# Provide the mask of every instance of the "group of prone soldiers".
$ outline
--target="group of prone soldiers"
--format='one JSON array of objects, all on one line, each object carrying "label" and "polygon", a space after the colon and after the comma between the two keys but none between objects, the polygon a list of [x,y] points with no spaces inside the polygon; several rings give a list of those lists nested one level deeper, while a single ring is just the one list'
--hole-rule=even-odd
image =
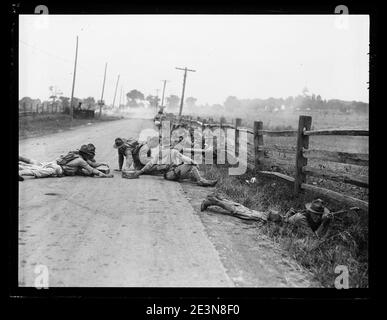
[{"label": "group of prone soldiers", "polygon": [[[214,186],[218,180],[208,180],[202,177],[197,167],[198,165],[195,161],[181,153],[182,149],[180,141],[175,141],[172,146],[165,148],[159,158],[159,150],[153,154],[154,149],[159,145],[159,137],[153,137],[144,142],[140,142],[135,139],[116,138],[113,146],[118,152],[118,168],[114,171],[130,170],[134,170],[136,176],[143,174],[162,174],[165,179],[175,181],[190,178],[201,186]],[[304,230],[320,236],[325,235],[329,224],[335,215],[343,211],[331,213],[321,199],[316,199],[310,203],[306,204],[304,210],[298,211],[291,209],[283,216],[271,211],[265,212],[256,211],[218,195],[211,194],[202,202],[201,212],[212,206],[220,207],[232,215],[255,220],[289,223],[300,227]],[[32,176],[36,178],[71,176],[77,175],[104,178],[113,177],[107,163],[95,161],[95,153],[96,149],[93,144],[81,145],[79,150],[71,151],[55,160],[48,162],[41,162],[21,156],[19,156],[19,180],[24,180],[22,176]]]},{"label": "group of prone soldiers", "polygon": [[[125,170],[135,170],[135,177],[145,174],[150,174],[154,175],[161,174],[168,180],[179,181],[177,180],[192,178],[199,186],[215,186],[218,180],[209,180],[202,177],[198,169],[198,164],[190,158],[182,154],[182,147],[178,146],[180,141],[175,140],[170,147],[166,147],[161,153],[163,157],[159,157],[160,152],[154,152],[152,155],[152,149],[156,148],[159,144],[159,137],[151,137],[145,142],[140,142],[135,139],[118,138],[115,139],[113,147],[118,150],[118,168],[114,171],[122,171],[124,160],[126,163]],[[23,156],[19,156],[19,181],[24,181],[23,176],[32,176],[36,178],[53,177],[72,176],[77,175],[104,178],[110,178],[114,176],[110,172],[109,167],[107,163],[97,162],[95,158],[96,147],[92,144],[88,144],[80,146],[80,149],[73,151],[61,156],[56,160],[48,162],[40,162]]]}]

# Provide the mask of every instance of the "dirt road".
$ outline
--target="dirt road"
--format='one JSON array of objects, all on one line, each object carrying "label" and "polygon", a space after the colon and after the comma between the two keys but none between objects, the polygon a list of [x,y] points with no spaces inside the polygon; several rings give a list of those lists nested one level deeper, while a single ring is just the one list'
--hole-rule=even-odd
[{"label": "dirt road", "polygon": [[[82,177],[51,178],[26,180],[19,185],[19,286],[34,286],[36,265],[45,265],[49,270],[49,286],[232,286],[233,284],[226,274],[217,252],[205,234],[204,229],[199,218],[193,214],[193,208],[183,195],[181,185],[175,182],[167,181],[160,177],[143,176],[135,180],[122,179],[117,173],[113,179],[101,179]],[[40,160],[50,160],[67,151],[77,148],[82,144],[91,142],[95,144],[97,161],[107,161],[113,168],[117,166],[116,150],[112,146],[116,136],[135,136],[144,128],[151,127],[152,123],[148,120],[120,120],[73,130],[45,137],[20,141],[18,153]]]},{"label": "dirt road", "polygon": [[[48,267],[50,287],[70,286],[177,287],[272,286],[311,286],[310,277],[296,266],[285,265],[283,256],[268,245],[269,241],[252,239],[256,231],[247,231],[238,219],[227,217],[220,217],[199,212],[198,207],[208,189],[167,181],[163,177],[143,176],[134,180],[123,179],[117,172],[112,179],[76,177],[29,179],[19,183],[19,286],[34,286],[36,278],[35,266],[42,265]],[[113,169],[117,167],[117,155],[112,146],[116,136],[136,137],[142,129],[153,127],[150,120],[118,120],[84,127],[48,136],[23,140],[19,144],[19,154],[43,161],[53,160],[59,155],[80,147],[84,143],[94,143],[96,147],[96,160],[109,163]]]}]

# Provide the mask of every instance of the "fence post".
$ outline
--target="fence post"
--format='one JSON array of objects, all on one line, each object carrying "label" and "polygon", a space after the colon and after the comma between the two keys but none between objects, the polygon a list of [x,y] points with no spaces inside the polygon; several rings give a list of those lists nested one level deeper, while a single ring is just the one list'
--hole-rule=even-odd
[{"label": "fence post", "polygon": [[239,132],[238,127],[241,126],[242,120],[240,118],[236,118],[235,121],[235,144],[234,142],[235,150],[235,154],[237,158],[239,155]]},{"label": "fence post", "polygon": [[255,169],[258,169],[264,156],[263,149],[263,131],[262,133],[263,127],[263,122],[261,121],[254,121],[254,165]]},{"label": "fence post", "polygon": [[303,155],[303,148],[308,148],[309,144],[309,137],[303,134],[304,130],[310,130],[312,121],[312,116],[300,116],[299,121],[297,137],[296,158],[295,174],[294,191],[294,195],[296,195],[300,192],[301,184],[306,182],[306,175],[303,171],[303,167],[307,165],[307,159]]}]

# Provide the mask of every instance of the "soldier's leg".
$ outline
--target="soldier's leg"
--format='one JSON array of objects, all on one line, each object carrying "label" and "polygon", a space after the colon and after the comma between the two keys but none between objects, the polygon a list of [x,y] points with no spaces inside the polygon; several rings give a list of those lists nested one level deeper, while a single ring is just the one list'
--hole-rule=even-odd
[{"label": "soldier's leg", "polygon": [[54,176],[56,175],[56,173],[55,169],[51,168],[46,168],[40,167],[42,168],[35,168],[19,170],[19,175],[24,176],[34,176],[37,178],[42,178]]},{"label": "soldier's leg", "polygon": [[168,165],[164,164],[156,164],[154,165],[148,169],[142,174],[146,174],[153,175],[161,174],[165,173],[168,167]]},{"label": "soldier's leg", "polygon": [[28,164],[38,165],[42,165],[42,163],[36,160],[22,156],[19,155],[19,161],[21,161]]},{"label": "soldier's leg", "polygon": [[191,164],[181,164],[176,167],[172,170],[168,171],[165,175],[165,178],[169,180],[176,180],[188,178],[192,178],[196,181],[198,185],[203,186],[214,186],[217,182],[217,180],[208,180],[202,177],[197,167]]},{"label": "soldier's leg", "polygon": [[246,207],[239,203],[232,201],[219,195],[211,194],[201,203],[201,211],[205,210],[210,206],[217,206],[222,208],[230,214],[240,218],[245,219],[261,221],[279,221],[282,219],[278,213],[270,211],[264,212],[253,210]]},{"label": "soldier's leg", "polygon": [[[196,168],[191,164],[181,164],[176,167],[174,171],[178,175],[180,179],[183,179],[190,178],[193,173],[193,169]],[[199,176],[200,178],[200,173]]]},{"label": "soldier's leg", "polygon": [[217,182],[217,180],[212,180],[206,179],[200,175],[200,173],[197,167],[198,166],[191,166],[190,174],[197,183],[198,185],[203,186],[215,186]]}]

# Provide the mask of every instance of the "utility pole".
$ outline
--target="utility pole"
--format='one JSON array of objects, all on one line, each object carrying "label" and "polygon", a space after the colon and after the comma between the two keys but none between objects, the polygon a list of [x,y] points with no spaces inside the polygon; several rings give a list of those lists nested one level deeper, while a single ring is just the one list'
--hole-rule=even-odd
[{"label": "utility pole", "polygon": [[161,106],[164,106],[164,97],[166,85],[166,82],[169,80],[160,80],[164,82],[162,96]]},{"label": "utility pole", "polygon": [[73,76],[72,90],[71,97],[70,106],[70,110],[71,122],[73,119],[73,104],[74,90],[76,74],[77,59],[78,51],[78,37],[77,35],[76,42],[76,47],[75,60]]},{"label": "utility pole", "polygon": [[184,72],[183,85],[181,101],[180,106],[179,114],[179,118],[181,117],[182,111],[184,100],[185,87],[186,81],[187,71],[194,72],[196,72],[196,70],[191,70],[186,68],[188,67],[182,68],[175,67],[177,68],[176,69],[185,71]]},{"label": "utility pole", "polygon": [[106,77],[107,63],[106,61],[105,66],[104,77],[102,90],[100,102],[100,108],[99,117],[101,117],[103,102],[103,98],[105,83]]},{"label": "utility pole", "polygon": [[113,110],[114,108],[115,102],[117,90],[119,80],[120,76],[119,74],[118,76],[116,85],[115,92],[113,102]]},{"label": "utility pole", "polygon": [[159,89],[156,89],[156,100],[155,98],[156,102],[155,104],[156,108],[156,112],[157,112],[158,106],[158,97]]},{"label": "utility pole", "polygon": [[120,92],[119,107],[120,109],[122,105],[122,96],[123,90],[121,85]]}]

